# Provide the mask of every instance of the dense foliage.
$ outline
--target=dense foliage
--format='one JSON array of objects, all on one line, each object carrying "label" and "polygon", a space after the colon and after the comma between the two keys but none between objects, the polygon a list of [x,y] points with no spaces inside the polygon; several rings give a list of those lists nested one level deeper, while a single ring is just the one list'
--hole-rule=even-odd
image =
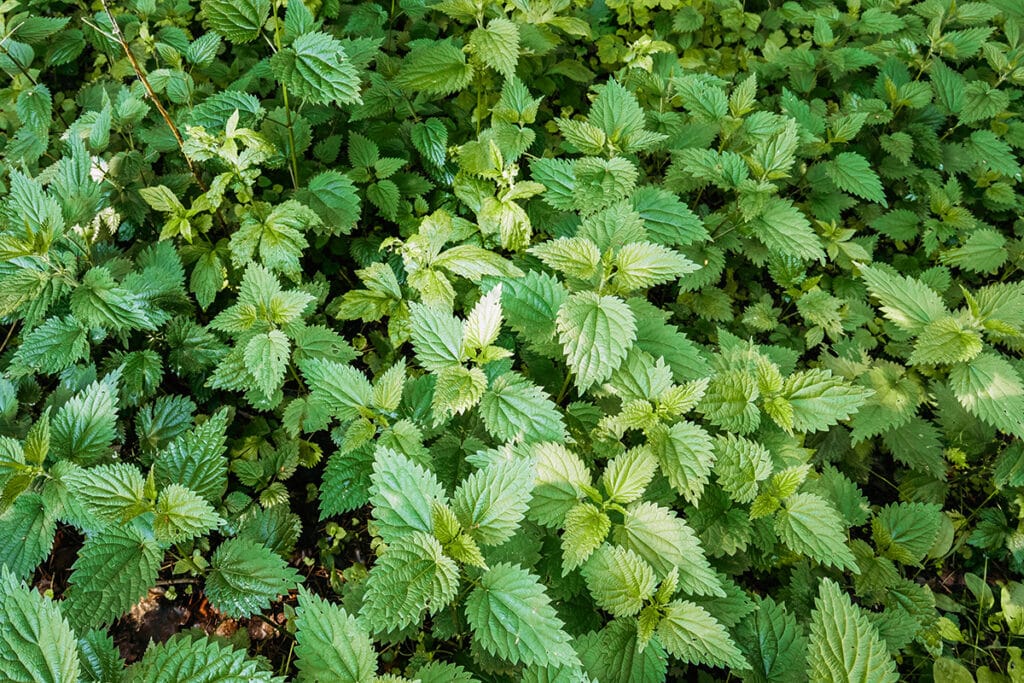
[{"label": "dense foliage", "polygon": [[[656,682],[697,675],[753,681],[1024,681],[1024,527],[1024,310],[1021,152],[1024,148],[1024,5],[1018,0],[747,0],[397,0],[351,4],[327,0],[6,0],[0,13],[0,293],[0,680],[61,682],[393,681]],[[272,625],[268,639],[193,625],[124,662],[112,635],[140,599],[166,604],[196,598],[220,621]]]}]

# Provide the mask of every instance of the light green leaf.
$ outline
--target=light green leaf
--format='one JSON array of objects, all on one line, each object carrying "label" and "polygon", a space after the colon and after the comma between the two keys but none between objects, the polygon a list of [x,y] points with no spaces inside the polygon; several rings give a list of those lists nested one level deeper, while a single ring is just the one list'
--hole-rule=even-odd
[{"label": "light green leaf", "polygon": [[905,276],[893,274],[889,271],[865,265],[859,265],[860,272],[870,292],[880,303],[885,316],[900,328],[912,333],[920,333],[928,324],[949,314],[941,298],[936,292],[919,280]]},{"label": "light green leaf", "polygon": [[52,422],[52,452],[55,457],[83,464],[88,464],[96,461],[108,453],[116,434],[117,407],[115,387],[107,381],[92,383],[86,390],[73,398],[60,408]]},{"label": "light green leaf", "polygon": [[355,616],[348,614],[343,607],[332,604],[301,586],[296,611],[296,666],[299,670],[298,683],[372,683],[377,667],[377,659],[372,640],[359,623]]},{"label": "light green leaf", "polygon": [[412,342],[416,356],[421,366],[430,371],[437,372],[446,367],[462,364],[463,324],[450,313],[438,307],[414,303],[409,305]]},{"label": "light green leaf", "polygon": [[696,505],[708,481],[715,459],[713,444],[710,436],[702,427],[687,421],[681,421],[667,428],[661,427],[653,431],[649,438],[649,445],[669,483],[691,504]]},{"label": "light green leaf", "polygon": [[534,463],[527,459],[499,461],[473,473],[456,490],[452,499],[452,508],[464,529],[481,545],[499,545],[513,536],[528,507],[534,476]]},{"label": "light green leaf", "polygon": [[583,564],[606,539],[611,528],[611,522],[608,514],[587,502],[577,504],[567,512],[564,519],[564,529],[561,541],[563,557],[562,566],[562,575],[566,576],[574,569]]},{"label": "light green leaf", "polygon": [[592,292],[580,292],[569,297],[558,311],[556,324],[569,367],[575,374],[575,384],[580,391],[585,391],[596,383],[607,380],[622,361],[636,337],[636,318],[624,301],[614,296],[602,296]]},{"label": "light green leaf", "polygon": [[433,528],[432,509],[434,502],[446,502],[447,498],[443,487],[432,473],[395,451],[383,447],[377,449],[371,478],[370,501],[380,537],[389,543],[415,531],[431,532]]},{"label": "light green leaf", "polygon": [[249,371],[255,379],[257,388],[267,397],[272,396],[282,385],[288,363],[291,347],[290,341],[284,333],[278,330],[271,330],[270,332],[253,336],[246,345],[243,358]]},{"label": "light green leaf", "polygon": [[667,651],[686,663],[696,663],[738,670],[750,668],[748,664],[724,627],[702,607],[691,602],[676,600],[666,606],[664,615],[657,627],[657,636]]},{"label": "light green leaf", "polygon": [[284,679],[273,675],[261,660],[248,657],[245,651],[206,637],[198,637],[190,632],[175,634],[164,643],[152,644],[147,650],[141,661],[127,669],[127,683],[234,683],[284,683]]},{"label": "light green leaf", "polygon": [[570,644],[570,639],[537,577],[516,565],[500,563],[484,573],[478,586],[472,590],[465,603],[466,618],[473,630],[473,640],[487,652],[513,663],[536,664],[541,666],[578,664],[578,659]]},{"label": "light green leaf", "polygon": [[628,549],[608,544],[604,544],[593,552],[583,568],[583,574],[586,579],[588,590],[596,603],[615,617],[629,617],[640,611],[646,601],[651,600],[657,586],[657,581],[653,569],[639,555]]},{"label": "light green leaf", "polygon": [[268,17],[271,7],[271,0],[203,0],[202,8],[207,24],[210,28],[236,43],[245,43],[250,42],[258,37],[261,27]]},{"label": "light green leaf", "polygon": [[950,372],[949,379],[950,387],[963,407],[987,423],[1006,433],[1024,438],[1024,382],[1017,371],[1004,357],[993,352],[984,352],[968,363],[955,365]]},{"label": "light green leaf", "polygon": [[451,94],[466,87],[473,77],[473,67],[467,63],[464,52],[449,40],[445,40],[418,45],[406,56],[396,81],[397,85],[408,92],[435,96]]},{"label": "light green leaf", "polygon": [[481,400],[480,413],[487,431],[495,437],[504,441],[522,441],[526,443],[541,441],[561,441],[566,433],[562,417],[553,401],[547,397],[542,389],[517,373],[507,373],[497,378]]},{"label": "light green leaf", "polygon": [[677,252],[661,245],[645,242],[636,242],[624,245],[615,256],[616,273],[613,280],[617,291],[624,294],[636,290],[644,289],[673,280],[683,275],[698,270],[699,266]]},{"label": "light green leaf", "polygon": [[859,573],[854,556],[847,545],[846,526],[839,514],[826,500],[815,494],[807,493],[798,493],[789,497],[776,515],[775,530],[783,542],[794,551],[824,564]]},{"label": "light green leaf", "polygon": [[424,611],[433,614],[445,608],[454,598],[459,586],[459,569],[456,563],[444,554],[440,542],[432,536],[421,532],[414,532],[391,545],[376,561],[368,577],[363,605],[360,614],[368,627],[377,632],[387,632],[420,622]]},{"label": "light green leaf", "polygon": [[373,389],[369,381],[362,373],[351,366],[327,360],[315,359],[303,363],[302,368],[303,375],[311,390],[313,399],[322,402],[334,416],[343,421],[351,420],[359,416],[360,409],[368,407],[373,403]]},{"label": "light green leaf", "polygon": [[11,683],[78,683],[80,672],[75,635],[56,604],[36,591],[25,586],[4,567],[0,567],[0,612],[3,626],[0,630],[0,676]]},{"label": "light green leaf", "polygon": [[932,504],[918,503],[898,503],[884,506],[872,520],[873,537],[880,553],[898,562],[909,565],[919,565],[936,541],[943,523],[943,514],[940,506]]},{"label": "light green leaf", "polygon": [[192,491],[177,484],[171,484],[161,491],[155,505],[154,514],[154,533],[157,540],[162,543],[178,543],[204,534],[218,525],[220,518],[209,503]]},{"label": "light green leaf", "polygon": [[810,643],[808,653],[808,675],[812,681],[827,683],[847,683],[851,681],[870,681],[874,683],[896,683],[899,679],[895,664],[889,655],[885,644],[876,629],[861,610],[853,605],[848,594],[830,579],[823,579],[812,616]]},{"label": "light green leaf", "polygon": [[806,433],[825,430],[840,421],[845,420],[855,413],[871,394],[869,390],[849,383],[841,378],[833,376],[830,370],[813,369],[788,375],[785,380],[780,395],[792,409],[792,423],[779,425],[789,429]]},{"label": "light green leaf", "polygon": [[488,22],[487,26],[474,29],[470,34],[469,45],[474,54],[478,56],[485,64],[509,79],[514,76],[519,54],[519,46],[520,38],[518,25],[504,17],[496,17]]}]

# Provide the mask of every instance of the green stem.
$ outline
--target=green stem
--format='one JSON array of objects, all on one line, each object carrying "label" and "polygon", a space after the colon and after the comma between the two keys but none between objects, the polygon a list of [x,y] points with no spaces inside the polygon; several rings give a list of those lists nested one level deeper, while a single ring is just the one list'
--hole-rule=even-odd
[{"label": "green stem", "polygon": [[[286,124],[289,144],[290,162],[289,172],[291,177],[294,190],[299,190],[298,177],[299,179],[297,162],[296,147],[293,126],[293,119],[288,94],[287,86],[282,83],[282,94],[286,117]],[[275,51],[280,51],[282,48],[281,37],[281,25],[279,15],[280,3],[275,0],[274,15],[275,28],[274,33],[274,43]]]}]

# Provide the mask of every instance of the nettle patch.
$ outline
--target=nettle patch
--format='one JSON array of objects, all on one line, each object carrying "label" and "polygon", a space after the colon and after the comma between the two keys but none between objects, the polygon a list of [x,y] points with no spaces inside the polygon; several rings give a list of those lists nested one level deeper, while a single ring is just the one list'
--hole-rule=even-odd
[{"label": "nettle patch", "polygon": [[[1024,147],[1024,7],[1018,0],[664,1],[460,0],[342,3],[338,0],[8,0],[0,11],[0,279],[0,679],[12,681],[207,681],[658,683],[665,680],[1014,682],[1020,678],[1024,632],[1024,361],[1021,151]],[[178,620],[154,638],[140,626],[145,609],[174,609]]]}]

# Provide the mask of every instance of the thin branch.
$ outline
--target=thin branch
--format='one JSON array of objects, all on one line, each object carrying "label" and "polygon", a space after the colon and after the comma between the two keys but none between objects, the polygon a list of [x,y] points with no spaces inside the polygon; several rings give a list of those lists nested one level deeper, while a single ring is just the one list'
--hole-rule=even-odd
[{"label": "thin branch", "polygon": [[112,25],[115,39],[121,46],[139,80],[143,84],[148,96],[159,112],[174,136],[192,174],[202,191],[207,192],[208,188],[201,178],[193,165],[192,160],[185,154],[183,137],[177,127],[153,90],[136,58],[132,52],[111,10],[107,0],[100,1]]}]

